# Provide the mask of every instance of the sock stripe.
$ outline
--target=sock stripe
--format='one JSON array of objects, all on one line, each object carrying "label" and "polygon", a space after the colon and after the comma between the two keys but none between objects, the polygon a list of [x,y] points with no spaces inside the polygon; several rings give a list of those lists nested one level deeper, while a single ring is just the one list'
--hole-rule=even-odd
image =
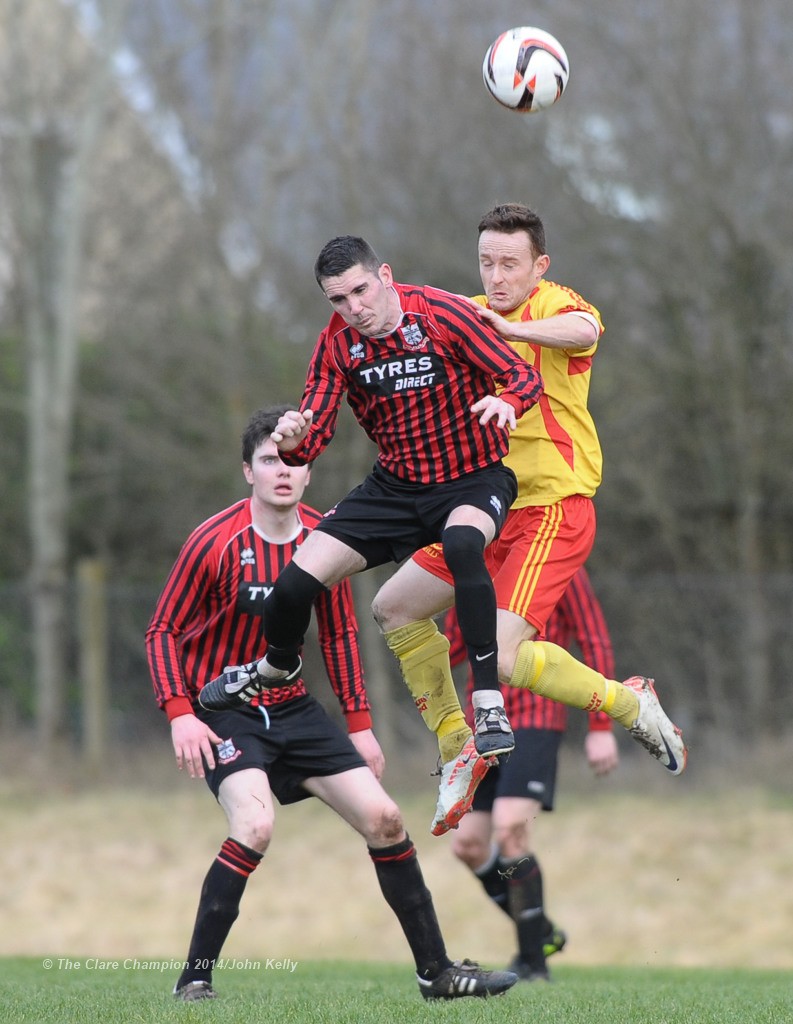
[{"label": "sock stripe", "polygon": [[230,869],[246,877],[254,871],[262,859],[262,855],[229,838],[224,841],[216,859]]},{"label": "sock stripe", "polygon": [[377,849],[369,847],[368,849],[371,859],[376,863],[394,863],[407,860],[416,856],[415,846],[409,838],[393,846]]}]

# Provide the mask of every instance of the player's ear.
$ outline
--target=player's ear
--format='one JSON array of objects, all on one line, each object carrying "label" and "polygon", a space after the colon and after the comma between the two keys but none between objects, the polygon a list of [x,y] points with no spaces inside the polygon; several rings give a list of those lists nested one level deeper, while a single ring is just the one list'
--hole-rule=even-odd
[{"label": "player's ear", "polygon": [[242,464],[244,477],[247,483],[252,486],[254,481],[253,477],[253,473],[251,467],[248,463],[244,462]]},{"label": "player's ear", "polygon": [[392,269],[388,263],[382,263],[378,270],[378,275],[384,286],[389,287],[393,284],[393,274]]},{"label": "player's ear", "polygon": [[551,259],[548,254],[542,254],[535,262],[535,267],[537,275],[541,277],[545,275],[550,267]]}]

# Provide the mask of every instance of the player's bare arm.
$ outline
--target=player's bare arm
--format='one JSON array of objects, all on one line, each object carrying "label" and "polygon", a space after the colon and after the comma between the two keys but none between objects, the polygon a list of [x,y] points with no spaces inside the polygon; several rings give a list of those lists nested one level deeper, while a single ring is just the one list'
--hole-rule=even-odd
[{"label": "player's bare arm", "polygon": [[291,451],[297,448],[308,434],[313,416],[312,411],[307,409],[302,412],[295,410],[290,410],[280,417],[271,437],[281,451]]},{"label": "player's bare arm", "polygon": [[516,415],[514,407],[508,402],[494,395],[488,395],[471,406],[471,412],[479,415],[479,422],[483,425],[495,417],[497,418],[497,426],[501,428],[508,427],[514,430],[516,426]]},{"label": "player's bare arm", "polygon": [[565,313],[543,319],[513,322],[506,319],[494,310],[480,306],[474,303],[481,318],[507,340],[533,343],[548,347],[583,351],[591,347],[597,340],[600,334],[600,329],[595,318],[588,314],[575,312]]},{"label": "player's bare arm", "polygon": [[216,767],[213,747],[223,742],[222,738],[212,731],[210,727],[198,719],[195,715],[189,713],[174,718],[171,722],[171,734],[177,765],[180,770],[186,768],[192,778],[201,778],[205,777],[204,760],[210,769]]}]

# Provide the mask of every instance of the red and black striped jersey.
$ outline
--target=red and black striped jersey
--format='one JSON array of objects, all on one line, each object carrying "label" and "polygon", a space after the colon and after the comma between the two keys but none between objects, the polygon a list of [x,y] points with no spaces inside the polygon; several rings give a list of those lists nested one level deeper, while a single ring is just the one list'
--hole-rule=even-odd
[{"label": "red and black striped jersey", "polygon": [[[320,513],[301,503],[297,508],[295,536],[285,544],[269,541],[253,526],[250,499],[243,499],[199,525],[189,536],[169,574],[146,632],[146,648],[156,699],[171,718],[190,711],[201,687],[229,666],[248,663],[261,657],[266,649],[262,625],[262,606],[276,579],[297,548],[322,517]],[[358,644],[358,628],[348,579],[318,595],[314,605],[320,645],[329,680],[340,702],[350,732],[372,727]],[[288,686],[267,689],[254,703],[275,704],[307,692],[302,679]]]},{"label": "red and black striped jersey", "polygon": [[[548,621],[545,633],[541,638],[567,649],[574,643],[578,645],[584,662],[607,678],[613,680],[615,669],[613,647],[603,611],[586,570],[582,567],[572,579]],[[522,688],[502,686],[507,715],[513,728],[532,728],[562,731],[566,730],[568,709],[565,705]],[[466,659],[466,651],[453,608],[443,622],[444,630],[451,643],[450,656],[454,666]],[[606,730],[611,728],[611,719],[603,712],[589,713],[589,730]],[[471,717],[472,681],[469,674],[466,697],[466,716]]]},{"label": "red and black striped jersey", "polygon": [[333,438],[344,393],[355,416],[379,451],[379,464],[398,478],[424,484],[448,481],[497,462],[508,452],[509,430],[497,427],[494,419],[482,426],[470,410],[474,403],[500,388],[500,396],[513,404],[518,418],[538,401],[543,389],[540,373],[515,352],[514,348],[479,318],[471,302],[459,296],[429,287],[394,284],[404,313],[399,326],[388,336],[372,338],[363,335],[334,313],[318,340],[308,371],[300,409],[310,409],[314,417],[308,434],[298,448],[281,456],[286,464],[302,464],[315,460]]}]

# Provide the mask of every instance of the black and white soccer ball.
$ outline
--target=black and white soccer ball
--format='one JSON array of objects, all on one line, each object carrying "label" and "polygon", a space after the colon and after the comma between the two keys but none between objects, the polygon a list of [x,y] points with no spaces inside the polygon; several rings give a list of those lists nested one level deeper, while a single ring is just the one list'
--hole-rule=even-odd
[{"label": "black and white soccer ball", "polygon": [[517,27],[502,33],[489,48],[483,61],[483,79],[490,93],[503,106],[521,113],[533,113],[549,108],[561,98],[569,79],[569,60],[563,47],[553,35],[535,27]]}]

